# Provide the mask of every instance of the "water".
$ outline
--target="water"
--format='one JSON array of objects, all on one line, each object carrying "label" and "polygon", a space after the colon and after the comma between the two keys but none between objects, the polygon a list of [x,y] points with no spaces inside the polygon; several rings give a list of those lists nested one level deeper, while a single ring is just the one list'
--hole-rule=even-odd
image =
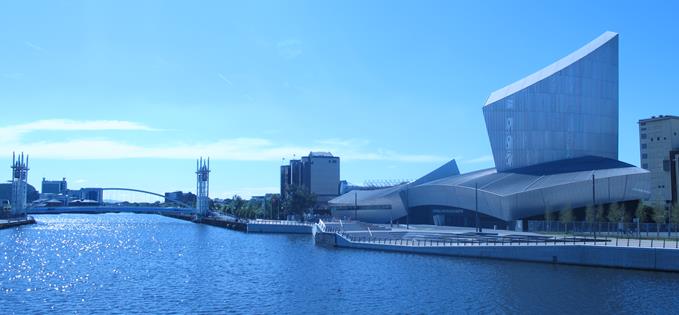
[{"label": "water", "polygon": [[244,313],[248,314],[353,313],[379,314],[388,313],[517,313],[530,314],[561,313],[582,314],[666,313],[679,311],[679,274],[458,258],[316,247],[310,236],[248,234],[152,215],[107,214],[103,215],[76,215],[36,216],[36,225],[0,231],[0,308],[2,313]]}]

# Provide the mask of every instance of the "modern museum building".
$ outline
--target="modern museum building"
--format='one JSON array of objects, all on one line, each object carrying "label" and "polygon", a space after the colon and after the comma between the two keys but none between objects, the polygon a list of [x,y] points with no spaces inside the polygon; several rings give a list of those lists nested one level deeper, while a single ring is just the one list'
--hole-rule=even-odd
[{"label": "modern museum building", "polygon": [[350,191],[329,201],[333,214],[336,218],[351,218],[374,223],[402,222],[445,225],[474,225],[470,220],[478,212],[485,226],[545,215],[545,211],[555,211],[647,199],[650,193],[648,171],[618,160],[618,33],[606,32],[575,52],[535,73],[492,93],[482,107],[495,167],[461,174],[454,159],[416,181],[382,189]]}]

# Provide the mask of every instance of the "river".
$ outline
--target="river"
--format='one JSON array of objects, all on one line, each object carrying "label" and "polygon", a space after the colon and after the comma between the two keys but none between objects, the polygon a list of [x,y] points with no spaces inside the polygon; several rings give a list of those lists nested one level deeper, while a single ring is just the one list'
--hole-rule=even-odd
[{"label": "river", "polygon": [[354,313],[377,314],[393,313],[426,314],[461,313],[514,313],[531,314],[564,313],[576,314],[605,313],[611,314],[670,313],[679,310],[679,274],[434,256],[316,247],[310,235],[285,235],[247,234],[154,215],[124,214],[78,215],[35,215],[38,224],[0,231],[0,307],[3,313],[156,313],[335,314]]}]

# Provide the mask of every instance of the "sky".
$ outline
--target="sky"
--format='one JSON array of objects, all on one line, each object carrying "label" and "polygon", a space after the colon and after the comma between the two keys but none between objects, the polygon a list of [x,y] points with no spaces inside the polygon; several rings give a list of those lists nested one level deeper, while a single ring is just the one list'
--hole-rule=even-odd
[{"label": "sky", "polygon": [[0,3],[0,154],[9,166],[13,150],[30,154],[29,183],[39,188],[41,179],[67,179],[70,187],[129,187],[161,193],[174,190],[195,191],[195,158],[211,156],[211,197],[250,196],[279,191],[279,167],[284,161],[316,151],[329,151],[341,158],[341,178],[356,184],[378,179],[416,179],[453,158],[463,172],[494,166],[481,109],[489,94],[558,60],[607,31],[620,33],[619,160],[639,165],[638,120],[660,114],[679,114],[679,106],[670,93],[679,86],[679,33],[679,1],[333,1],[10,1]]}]

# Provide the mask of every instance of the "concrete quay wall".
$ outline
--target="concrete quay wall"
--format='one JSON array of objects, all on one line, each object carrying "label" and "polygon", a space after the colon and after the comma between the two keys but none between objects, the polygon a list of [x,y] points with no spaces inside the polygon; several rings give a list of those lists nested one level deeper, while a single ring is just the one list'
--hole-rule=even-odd
[{"label": "concrete quay wall", "polygon": [[647,270],[679,272],[679,249],[646,248],[584,245],[550,245],[528,246],[524,245],[502,246],[485,246],[481,245],[467,246],[408,246],[350,242],[339,235],[335,235],[335,246],[340,247],[427,254],[480,258],[485,258],[509,260],[591,266]]},{"label": "concrete quay wall", "polygon": [[6,222],[0,222],[0,229],[4,229],[9,228],[20,226],[22,225],[35,224],[36,222],[33,217],[29,217],[26,219],[14,220]]},{"label": "concrete quay wall", "polygon": [[247,223],[247,233],[274,233],[297,234],[312,234],[313,226],[307,225],[281,224],[259,223]]}]

